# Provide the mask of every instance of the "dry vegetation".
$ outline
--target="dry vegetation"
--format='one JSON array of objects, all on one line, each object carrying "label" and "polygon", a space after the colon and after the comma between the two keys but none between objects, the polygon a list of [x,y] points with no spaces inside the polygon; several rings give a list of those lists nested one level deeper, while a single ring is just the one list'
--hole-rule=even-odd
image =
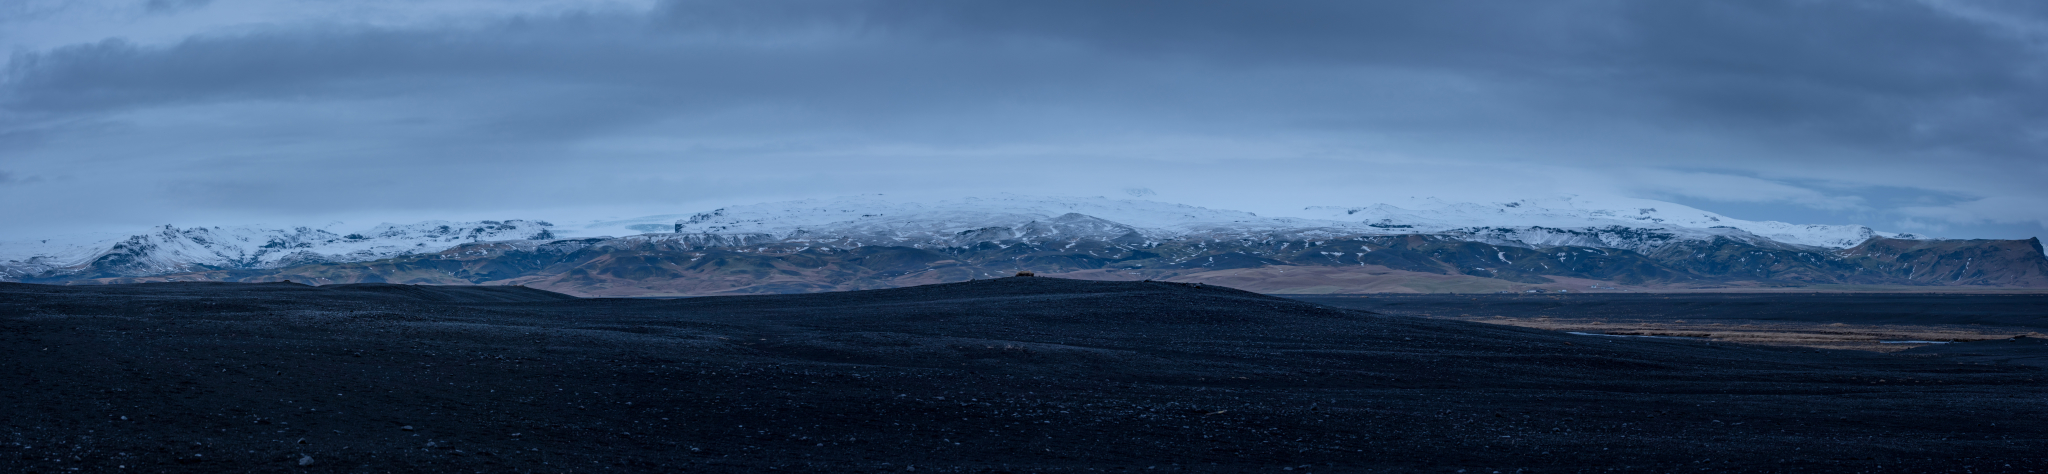
[{"label": "dry vegetation", "polygon": [[[1679,337],[1700,338],[1737,343],[1893,352],[1940,342],[1962,342],[2010,338],[2015,336],[2044,337],[2042,333],[2019,328],[1960,325],[1913,325],[1822,323],[1771,321],[1738,322],[1722,321],[1703,322],[1673,321],[1636,321],[1568,318],[1459,315],[1445,318],[1548,330],[1626,336]],[[1908,343],[1895,341],[1928,341],[1928,343]]]},{"label": "dry vegetation", "polygon": [[1745,344],[1894,352],[1937,343],[2006,339],[2016,336],[2042,337],[2048,326],[2048,296],[2029,294],[1847,293],[1816,293],[1564,294],[1402,295],[1295,296],[1299,299],[1322,304],[1401,315],[1488,323],[1546,330],[1617,336],[1694,338]]}]

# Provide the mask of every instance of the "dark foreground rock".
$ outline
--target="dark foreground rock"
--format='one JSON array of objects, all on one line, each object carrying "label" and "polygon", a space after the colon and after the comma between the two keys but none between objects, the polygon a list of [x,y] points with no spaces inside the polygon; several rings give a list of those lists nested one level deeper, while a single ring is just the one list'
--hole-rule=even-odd
[{"label": "dark foreground rock", "polygon": [[1225,289],[1166,283],[1012,278],[867,292],[665,300],[575,299],[524,288],[190,283],[81,287],[0,284],[0,470],[15,472],[121,471],[126,472],[640,471],[1003,472],[1095,471],[1752,472],[2044,472],[2048,461],[2048,371],[2020,361],[2040,345],[2006,344],[1978,352],[1959,345],[1895,354],[1742,346],[1673,339],[1589,337],[1464,322],[1378,315]]}]

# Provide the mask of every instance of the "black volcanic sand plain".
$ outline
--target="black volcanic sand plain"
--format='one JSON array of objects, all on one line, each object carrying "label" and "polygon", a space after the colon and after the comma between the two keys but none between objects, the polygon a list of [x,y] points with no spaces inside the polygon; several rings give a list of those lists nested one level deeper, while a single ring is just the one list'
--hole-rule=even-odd
[{"label": "black volcanic sand plain", "polygon": [[[1806,295],[1695,293],[1690,294],[1526,293],[1498,295],[1414,294],[1290,296],[1301,301],[1388,314],[1483,322],[1560,331],[1632,336],[1703,338],[1728,342],[1890,352],[1923,347],[1938,343],[2009,339],[2016,336],[2041,337],[2048,334],[2048,294],[1880,294],[1815,293]],[[2048,354],[2021,355],[2004,361],[2048,366]],[[1947,352],[1990,346],[1980,344],[1943,349]]]},{"label": "black volcanic sand plain", "polygon": [[2037,366],[1971,358],[1970,346],[2009,352],[2043,351],[2039,338],[1965,343],[1893,353],[1732,344],[1686,339],[1604,337],[1344,309],[1217,287],[1167,283],[1008,278],[877,291],[668,300],[575,298],[518,287],[184,283],[101,286],[0,285],[0,469],[9,472],[742,472],[1155,472],[2048,472],[2048,372]]}]

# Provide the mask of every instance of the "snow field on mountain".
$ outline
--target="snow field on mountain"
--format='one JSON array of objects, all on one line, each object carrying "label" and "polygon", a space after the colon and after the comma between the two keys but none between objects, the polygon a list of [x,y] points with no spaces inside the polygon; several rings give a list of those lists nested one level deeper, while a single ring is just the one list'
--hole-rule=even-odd
[{"label": "snow field on mountain", "polygon": [[1644,199],[1559,196],[1491,204],[1448,202],[1436,199],[1418,200],[1407,208],[1383,204],[1359,207],[1314,207],[1306,209],[1313,217],[1349,221],[1429,233],[1476,227],[1602,228],[1607,227],[1656,228],[1679,230],[1737,229],[1781,243],[1837,249],[1852,247],[1874,237],[1914,239],[1914,235],[1880,232],[1858,225],[1803,225],[1772,221],[1750,221],[1732,218],[1680,204]]},{"label": "snow field on mountain", "polygon": [[1419,200],[1412,209],[1383,204],[1358,207],[1305,207],[1302,217],[1264,217],[1241,211],[1220,210],[1151,201],[1084,197],[1041,197],[1009,195],[924,202],[894,201],[878,194],[845,198],[780,202],[727,207],[676,220],[677,233],[763,234],[794,239],[802,235],[868,235],[893,233],[906,236],[964,232],[993,227],[1019,228],[1035,221],[1048,221],[1073,212],[1129,226],[1150,238],[1247,235],[1281,232],[1321,231],[1352,234],[1483,233],[1483,229],[1517,229],[1522,238],[1508,239],[1535,246],[1574,245],[1630,248],[1634,245],[1543,229],[1659,229],[1683,239],[1703,239],[1722,236],[1755,241],[1745,233],[1780,243],[1838,249],[1851,247],[1873,237],[1915,238],[1907,234],[1883,233],[1858,225],[1799,225],[1780,222],[1740,220],[1678,204],[1654,200],[1615,198],[1597,200],[1568,196],[1490,204]]},{"label": "snow field on mountain", "polygon": [[[689,245],[750,245],[772,241],[841,241],[861,245],[952,246],[1013,240],[1048,241],[1099,240],[1135,244],[1184,239],[1317,239],[1359,235],[1436,234],[1491,244],[1541,248],[1560,246],[1611,248],[1648,253],[1672,243],[1723,237],[1767,247],[1849,248],[1873,237],[1918,238],[1854,225],[1804,225],[1740,220],[1678,204],[1644,199],[1556,197],[1484,204],[1427,199],[1396,205],[1306,207],[1296,217],[1279,217],[1153,201],[1096,197],[1046,197],[1005,194],[940,200],[910,200],[874,195],[737,205],[701,212],[587,222],[574,228],[635,231],[618,243],[663,241]],[[0,276],[22,276],[117,261],[122,274],[169,273],[208,268],[275,268],[308,263],[365,261],[441,251],[472,242],[551,240],[561,238],[545,220],[389,223],[356,233],[309,227],[158,227],[139,235],[78,235],[48,240],[0,243]]]},{"label": "snow field on mountain", "polygon": [[131,268],[168,272],[187,271],[201,267],[232,268],[269,268],[291,263],[314,261],[364,261],[418,253],[437,252],[463,243],[504,240],[551,239],[550,224],[542,221],[511,220],[463,222],[429,221],[402,225],[386,223],[361,232],[338,232],[317,228],[205,227],[179,228],[169,225],[153,228],[147,233],[122,237],[93,236],[104,240],[82,242],[53,240],[35,245],[0,244],[0,259],[10,266],[37,266],[59,268],[80,265],[112,255],[134,259]]}]

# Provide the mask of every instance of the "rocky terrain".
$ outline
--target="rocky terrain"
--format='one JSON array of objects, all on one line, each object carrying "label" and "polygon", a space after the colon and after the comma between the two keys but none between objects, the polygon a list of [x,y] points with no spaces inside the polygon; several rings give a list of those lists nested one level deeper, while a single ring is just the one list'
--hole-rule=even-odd
[{"label": "rocky terrain", "polygon": [[297,281],[323,284],[377,282],[470,285],[521,285],[584,296],[643,296],[788,293],[886,288],[997,277],[1023,270],[1080,279],[1207,282],[1275,294],[1570,291],[1710,291],[1879,286],[1895,291],[1954,288],[2048,288],[2048,261],[2026,241],[1906,241],[1879,238],[1847,250],[1769,249],[1722,239],[1675,245],[1654,256],[1609,248],[1504,246],[1435,235],[1367,236],[1290,240],[1193,240],[1141,243],[1106,241],[999,241],[952,247],[834,245],[813,241],[769,241],[740,245],[705,241],[685,233],[630,238],[464,244],[443,252],[361,262],[319,264],[269,270],[220,270],[152,276],[61,281],[84,283],[129,283],[151,281]]},{"label": "rocky terrain", "polygon": [[320,254],[311,240],[280,240],[228,257],[195,260],[152,250],[163,246],[124,243],[72,266],[17,266],[7,274],[17,281],[90,284],[189,281],[522,285],[581,296],[652,296],[795,293],[885,288],[989,278],[1026,270],[1070,278],[1204,282],[1275,294],[1573,291],[1752,291],[1785,288],[1835,290],[2048,289],[2048,259],[2037,240],[1942,240],[1879,232],[1860,226],[1811,226],[1743,221],[1668,203],[1631,202],[1602,207],[1572,201],[1445,205],[1426,211],[1388,207],[1307,209],[1320,218],[1279,218],[1149,201],[1016,197],[921,204],[862,198],[739,206],[695,214],[610,222],[603,226],[663,232],[616,237],[559,238],[546,222],[497,221],[388,236],[335,236],[317,245],[344,246],[354,237],[412,244],[332,255]]},{"label": "rocky terrain", "polygon": [[517,240],[522,241],[555,239],[546,221],[488,220],[469,222],[428,221],[405,225],[385,224],[361,231],[339,231],[301,226],[285,228],[244,227],[178,227],[166,225],[135,235],[88,235],[0,243],[0,281],[55,281],[159,275],[222,269],[262,270],[340,262],[358,262],[408,255],[439,252],[463,243]]},{"label": "rocky terrain", "polygon": [[[0,284],[0,470],[14,472],[383,472],[387,471],[1034,472],[1126,471],[1455,472],[2036,472],[2048,470],[2048,398],[2048,371],[2010,360],[2044,350],[2036,339],[1970,342],[1894,353],[1741,345],[1687,339],[1590,336],[1334,307],[1200,284],[1007,278],[872,291],[679,299],[580,299],[528,288],[359,284],[316,287],[290,283],[171,283],[88,286]],[[1781,313],[1827,312],[1847,321],[1873,309],[1778,294],[1740,303]],[[1890,301],[1938,314],[1982,307],[1984,297]],[[1623,298],[1597,303],[1610,312],[1648,312],[1667,300]],[[1503,294],[1466,300],[1523,307],[1541,301]],[[2002,302],[1996,312],[2040,314],[2038,302]],[[1454,312],[1459,303],[1446,300],[1426,304]]]}]

